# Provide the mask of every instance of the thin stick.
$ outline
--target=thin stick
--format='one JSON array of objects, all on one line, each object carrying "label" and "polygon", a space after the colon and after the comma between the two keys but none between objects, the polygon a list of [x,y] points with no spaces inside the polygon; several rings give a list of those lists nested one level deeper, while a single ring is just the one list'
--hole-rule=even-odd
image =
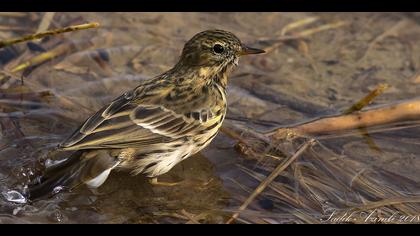
[{"label": "thin stick", "polygon": [[0,25],[0,31],[22,31],[27,32],[25,31],[30,31],[31,29],[27,27],[14,26],[6,25]]},{"label": "thin stick", "polygon": [[374,202],[365,203],[364,205],[359,206],[355,206],[350,209],[354,211],[357,210],[361,210],[365,211],[371,209],[375,209],[386,206],[402,204],[407,203],[420,203],[420,198],[416,196],[412,196],[414,197],[398,197],[390,198]]},{"label": "thin stick", "polygon": [[29,14],[22,12],[0,12],[0,17],[25,17]]},{"label": "thin stick", "polygon": [[354,112],[359,111],[365,107],[370,103],[378,96],[382,94],[385,90],[389,88],[389,85],[387,84],[380,84],[376,89],[372,91],[366,96],[362,99],[353,105],[342,114],[350,114]]},{"label": "thin stick", "polygon": [[388,29],[378,36],[373,39],[369,44],[363,55],[358,61],[360,61],[364,59],[369,53],[377,43],[392,35],[396,35],[398,31],[399,30],[404,26],[405,26],[407,22],[406,20],[402,20],[398,22],[395,25]]},{"label": "thin stick", "polygon": [[333,23],[332,23],[319,26],[319,27],[314,28],[302,31],[296,34],[299,36],[302,37],[306,37],[319,32],[332,29],[338,28],[347,24],[347,22],[341,21]]},{"label": "thin stick", "polygon": [[301,20],[290,23],[284,27],[283,28],[281,31],[280,35],[284,36],[288,32],[291,30],[296,28],[305,26],[314,22],[318,20],[320,18],[316,17],[310,17]]},{"label": "thin stick", "polygon": [[[43,17],[40,23],[36,32],[36,33],[40,33],[44,31],[48,30],[55,15],[55,12],[46,12]],[[42,39],[35,39],[37,40],[33,40],[36,42],[40,41]]]},{"label": "thin stick", "polygon": [[263,49],[267,52],[269,52],[273,51],[278,47],[285,41],[287,41],[306,38],[313,34],[332,29],[338,28],[343,26],[347,24],[347,23],[343,21],[339,21],[339,22],[328,24],[322,25],[318,27],[302,31],[292,35],[284,35],[279,37],[275,39],[269,39],[263,38],[258,41],[262,42],[266,42],[270,43],[270,42],[274,43],[272,45],[265,48]]},{"label": "thin stick", "polygon": [[48,31],[43,32],[25,36],[18,38],[8,40],[0,41],[0,48],[11,45],[23,42],[42,38],[48,36],[64,33],[87,29],[91,28],[95,28],[99,26],[99,23],[94,22],[96,23],[91,23],[72,26],[67,27],[59,29]]},{"label": "thin stick", "polygon": [[227,127],[222,127],[221,126],[220,131],[223,133],[233,139],[239,140],[238,141],[243,143],[247,143],[246,139],[243,138],[242,135]]},{"label": "thin stick", "polygon": [[196,219],[196,217],[192,214],[188,212],[184,209],[182,209],[181,212],[183,215],[189,219],[189,222],[186,223],[200,224]]},{"label": "thin stick", "polygon": [[36,33],[40,33],[44,31],[48,30],[49,27],[54,17],[55,13],[56,12],[46,12],[43,17],[36,32]]},{"label": "thin stick", "polygon": [[[397,131],[407,129],[420,127],[420,123],[418,122],[414,122],[406,124],[405,125],[403,121],[402,123],[395,123],[396,127],[381,127],[377,129],[371,129],[369,130],[369,134],[380,133],[386,132]],[[317,137],[317,140],[324,140],[341,138],[354,136],[359,135],[360,135],[360,132],[356,131],[348,131],[350,132],[335,134],[325,135]]]},{"label": "thin stick", "polygon": [[312,139],[307,142],[292,156],[286,160],[282,163],[277,166],[275,170],[262,182],[260,184],[254,191],[246,200],[240,207],[236,213],[225,223],[229,224],[231,223],[240,215],[241,211],[245,210],[252,201],[262,192],[263,192],[266,187],[281,173],[292,163],[299,157],[311,146],[315,143],[315,139]]},{"label": "thin stick", "polygon": [[416,99],[409,101],[404,101],[397,104],[390,105],[379,107],[365,111],[355,112],[347,115],[343,115],[326,117],[310,121],[305,123],[290,127],[280,128],[266,134],[276,139],[284,137],[285,133],[291,132],[292,133],[302,135],[314,135],[327,134],[333,132],[355,129],[362,127],[369,127],[387,124],[395,122],[411,120],[415,120],[420,118],[420,99]]},{"label": "thin stick", "polygon": [[15,73],[23,70],[31,66],[40,64],[53,58],[55,58],[59,56],[74,50],[75,46],[70,42],[71,43],[67,43],[61,44],[51,50],[37,55],[31,58],[27,61],[23,63],[18,65],[10,70],[11,73]]}]

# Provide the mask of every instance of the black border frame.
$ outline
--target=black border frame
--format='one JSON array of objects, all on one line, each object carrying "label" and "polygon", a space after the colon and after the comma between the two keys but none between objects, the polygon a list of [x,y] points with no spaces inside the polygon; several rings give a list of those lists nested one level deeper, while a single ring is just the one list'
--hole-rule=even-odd
[{"label": "black border frame", "polygon": [[243,11],[254,12],[265,11],[269,12],[278,11],[325,11],[323,12],[362,11],[366,12],[375,11],[420,11],[420,8],[415,0],[400,0],[396,1],[386,0],[2,0],[0,11],[125,11],[129,12],[136,11],[179,11],[183,12],[194,11]]}]

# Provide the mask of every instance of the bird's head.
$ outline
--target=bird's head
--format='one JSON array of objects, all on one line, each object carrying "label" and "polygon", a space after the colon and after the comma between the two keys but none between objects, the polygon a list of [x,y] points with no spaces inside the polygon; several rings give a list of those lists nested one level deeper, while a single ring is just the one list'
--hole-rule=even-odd
[{"label": "bird's head", "polygon": [[238,64],[239,57],[244,55],[264,53],[263,50],[248,47],[241,43],[241,41],[232,33],[222,30],[208,30],[199,33],[192,37],[185,45],[183,49],[179,64],[190,67],[209,68],[207,69],[216,72],[227,68],[232,67]]}]

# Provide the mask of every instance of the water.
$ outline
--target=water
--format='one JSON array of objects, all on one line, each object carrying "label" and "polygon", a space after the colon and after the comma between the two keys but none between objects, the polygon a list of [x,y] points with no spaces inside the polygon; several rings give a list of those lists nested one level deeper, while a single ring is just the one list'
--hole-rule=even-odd
[{"label": "water", "polygon": [[11,190],[7,191],[2,193],[2,194],[5,199],[10,202],[21,204],[23,204],[27,203],[27,200],[25,196],[21,193],[15,190]]},{"label": "water", "polygon": [[[185,41],[199,31],[211,28],[220,28],[232,31],[246,43],[255,47],[270,47],[260,39],[279,37],[283,27],[292,22],[309,17],[320,17],[317,21],[305,29],[339,21],[347,22],[345,26],[315,34],[300,42],[286,42],[267,54],[242,59],[229,82],[229,110],[226,122],[238,123],[262,131],[311,119],[345,110],[381,83],[387,83],[392,87],[373,101],[373,105],[384,105],[417,97],[419,93],[420,33],[419,22],[408,15],[397,13],[208,13],[56,13],[54,20],[57,27],[94,21],[102,25],[97,29],[69,33],[40,44],[47,51],[58,45],[74,42],[76,46],[68,53],[23,72],[12,73],[12,77],[0,80],[0,118],[2,130],[0,141],[0,180],[3,196],[0,200],[0,223],[146,223],[224,223],[258,185],[282,161],[267,157],[259,161],[242,155],[235,148],[236,141],[221,133],[207,149],[178,165],[159,181],[182,182],[178,187],[152,187],[143,176],[132,176],[123,172],[114,172],[96,192],[83,187],[72,192],[61,192],[50,198],[26,204],[24,197],[15,190],[37,174],[40,167],[38,159],[43,160],[51,149],[73,132],[86,117],[115,97],[136,85],[138,80],[154,76],[170,68],[176,61]],[[316,223],[327,217],[331,210],[356,210],[367,211],[375,206],[385,215],[397,212],[402,215],[415,215],[420,206],[415,198],[420,192],[418,171],[420,167],[419,126],[411,128],[372,133],[367,137],[360,134],[323,140],[295,162],[241,214],[238,223]],[[29,31],[0,31],[0,38],[9,38],[35,31],[43,14],[31,13],[26,17],[16,18],[0,17],[0,25],[27,26]],[[27,61],[39,52],[29,50],[25,44],[19,44],[12,52],[0,53],[1,72],[9,72],[18,64]],[[300,144],[293,142],[283,142],[277,147],[289,156]],[[390,204],[383,200],[402,202],[404,204]],[[21,86],[21,74],[24,82]],[[376,148],[372,148],[372,139]]]}]

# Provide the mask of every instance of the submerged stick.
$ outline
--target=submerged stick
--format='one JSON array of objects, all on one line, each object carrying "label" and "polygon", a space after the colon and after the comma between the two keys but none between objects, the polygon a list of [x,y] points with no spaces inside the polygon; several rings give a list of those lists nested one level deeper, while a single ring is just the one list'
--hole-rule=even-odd
[{"label": "submerged stick", "polygon": [[290,23],[284,27],[282,29],[280,35],[284,36],[288,32],[293,29],[307,25],[312,23],[318,20],[320,18],[318,17],[310,17],[306,18]]},{"label": "submerged stick", "polygon": [[264,191],[267,186],[281,173],[292,163],[299,157],[311,146],[315,143],[315,139],[312,139],[307,142],[292,156],[287,159],[282,163],[277,166],[275,170],[262,182],[260,184],[246,200],[240,207],[236,213],[225,223],[229,224],[231,223],[240,215],[241,211],[245,210],[248,206],[260,193]]},{"label": "submerged stick", "polygon": [[[372,91],[362,99],[360,100],[349,108],[344,111],[343,114],[346,115],[350,114],[354,112],[362,110],[362,109],[368,105],[378,96],[382,94],[385,90],[389,88],[389,84],[380,84],[377,88]],[[378,145],[375,143],[374,139],[370,136],[368,131],[366,127],[360,127],[359,130],[361,134],[370,148],[378,152],[382,152]]]},{"label": "submerged stick", "polygon": [[[36,32],[36,33],[40,33],[47,30],[50,26],[55,15],[55,12],[46,12],[43,17],[40,23]],[[42,39],[36,39],[35,42],[37,42],[41,40]]]},{"label": "submerged stick", "polygon": [[26,17],[28,14],[24,12],[0,12],[0,17]]},{"label": "submerged stick", "polygon": [[314,34],[324,31],[341,27],[347,24],[347,23],[343,21],[322,25],[321,26],[309,29],[293,34],[290,35],[285,33],[291,28],[295,28],[312,22],[316,20],[313,19],[309,19],[306,21],[300,21],[290,24],[293,27],[286,27],[286,28],[282,30],[285,35],[282,35],[276,39],[262,38],[259,39],[260,42],[269,42],[273,43],[273,44],[263,49],[267,52],[271,52],[286,41],[288,41],[300,39],[304,39]]},{"label": "submerged stick", "polygon": [[64,33],[87,29],[91,28],[95,28],[99,26],[99,23],[94,22],[94,23],[83,24],[79,25],[71,26],[59,29],[48,31],[42,32],[13,39],[0,41],[0,48],[11,45],[23,42],[42,38],[48,36]]},{"label": "submerged stick", "polygon": [[59,56],[69,52],[75,49],[76,45],[74,45],[71,41],[70,43],[66,43],[59,45],[51,50],[40,54],[35,56],[27,61],[23,63],[18,65],[10,70],[11,73],[15,73],[23,70],[31,66],[40,64],[53,58],[55,58]]},{"label": "submerged stick", "polygon": [[316,33],[324,31],[341,27],[347,24],[346,22],[342,21],[338,21],[338,22],[322,25],[318,27],[302,31],[297,34],[298,36],[302,37],[306,37]]},{"label": "submerged stick", "polygon": [[15,26],[5,25],[0,25],[0,31],[21,31],[26,32],[24,31],[29,31],[32,30],[28,27]]},{"label": "submerged stick", "polygon": [[393,197],[374,202],[370,202],[363,204],[365,205],[357,206],[353,206],[353,207],[349,209],[353,211],[360,210],[364,211],[372,209],[377,209],[385,206],[389,206],[402,204],[409,203],[420,203],[420,198],[417,196],[408,196],[406,197]]}]

